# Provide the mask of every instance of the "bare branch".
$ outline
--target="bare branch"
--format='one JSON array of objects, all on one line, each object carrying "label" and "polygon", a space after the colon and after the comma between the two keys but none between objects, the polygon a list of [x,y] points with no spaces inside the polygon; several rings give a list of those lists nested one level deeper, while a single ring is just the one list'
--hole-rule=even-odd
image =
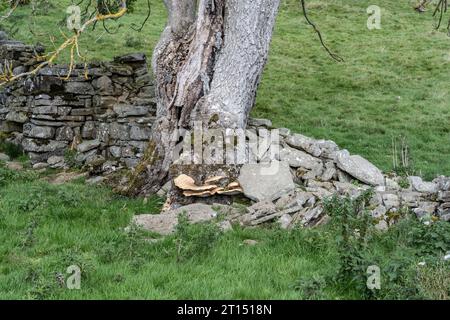
[{"label": "bare branch", "polygon": [[8,11],[5,15],[1,16],[0,17],[0,22],[10,17],[11,16],[18,6],[20,2],[20,0],[8,0],[10,9]]},{"label": "bare branch", "polygon": [[344,62],[344,59],[338,55],[332,52],[324,42],[322,35],[320,31],[315,24],[309,17],[306,8],[305,0],[300,0],[302,8],[303,14],[308,24],[313,27],[314,31],[318,34],[319,40],[322,46],[327,52],[330,56],[333,59],[339,62]]},{"label": "bare branch", "polygon": [[1,81],[0,86],[4,85],[22,78],[35,75],[43,68],[53,64],[53,63],[57,58],[65,49],[70,48],[70,63],[68,73],[66,78],[70,77],[75,64],[75,55],[85,61],[84,57],[80,53],[78,41],[83,32],[89,27],[99,22],[103,22],[107,20],[120,18],[125,15],[128,9],[126,0],[121,0],[119,8],[116,12],[112,12],[105,14],[100,13],[97,8],[96,14],[84,23],[79,30],[73,30],[75,34],[70,37],[65,36],[66,40],[53,52],[41,57],[37,57],[44,60],[33,69],[33,70],[16,75],[12,75],[12,72],[6,72],[0,76]]}]

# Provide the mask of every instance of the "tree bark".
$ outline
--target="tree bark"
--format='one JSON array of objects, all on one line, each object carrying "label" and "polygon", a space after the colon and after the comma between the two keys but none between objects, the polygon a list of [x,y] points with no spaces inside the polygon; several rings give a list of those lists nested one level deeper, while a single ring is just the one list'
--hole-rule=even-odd
[{"label": "tree bark", "polygon": [[157,111],[157,119],[153,129],[152,140],[142,162],[136,171],[136,178],[131,186],[132,192],[143,193],[155,192],[166,179],[175,146],[179,142],[178,129],[192,129],[194,121],[202,121],[204,128],[245,128],[249,113],[254,104],[258,85],[267,59],[269,46],[280,0],[164,0],[169,16],[168,23],[153,54],[152,65],[156,83]]}]

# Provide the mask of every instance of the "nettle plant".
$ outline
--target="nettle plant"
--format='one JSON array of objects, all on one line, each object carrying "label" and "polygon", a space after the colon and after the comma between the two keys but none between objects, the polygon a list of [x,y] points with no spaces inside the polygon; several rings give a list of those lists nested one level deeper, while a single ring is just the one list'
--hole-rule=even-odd
[{"label": "nettle plant", "polygon": [[355,286],[368,294],[371,292],[366,285],[367,276],[366,273],[367,268],[374,263],[367,261],[366,254],[371,237],[374,230],[373,223],[373,219],[368,209],[370,201],[373,195],[373,190],[369,189],[356,198],[335,196],[325,201],[325,211],[333,218],[333,226],[336,230],[336,245],[338,256],[339,266],[334,281],[348,287]]}]

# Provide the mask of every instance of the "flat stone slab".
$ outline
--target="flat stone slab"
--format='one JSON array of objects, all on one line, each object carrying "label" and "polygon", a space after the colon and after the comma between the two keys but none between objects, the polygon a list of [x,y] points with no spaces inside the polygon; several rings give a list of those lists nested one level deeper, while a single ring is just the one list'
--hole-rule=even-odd
[{"label": "flat stone slab", "polygon": [[296,168],[302,167],[308,169],[313,169],[319,166],[322,166],[322,162],[318,159],[305,152],[293,148],[287,147],[282,149],[280,153],[280,160],[288,162],[291,167]]},{"label": "flat stone slab", "polygon": [[358,180],[369,185],[373,186],[377,186],[384,185],[384,177],[381,171],[374,165],[367,160],[358,155],[351,156],[347,150],[337,152],[336,161],[337,167],[349,174]]},{"label": "flat stone slab", "polygon": [[286,193],[293,191],[295,187],[288,163],[286,162],[273,161],[273,162],[265,164],[245,164],[241,169],[238,180],[246,197],[255,201],[260,201],[267,200],[272,201],[276,200]]},{"label": "flat stone slab", "polygon": [[190,223],[198,223],[210,221],[217,217],[217,213],[211,206],[204,204],[191,204],[161,214],[146,214],[134,216],[132,220],[132,223],[145,230],[157,233],[161,235],[168,235],[174,232],[178,223],[178,216],[185,213]]},{"label": "flat stone slab", "polygon": [[421,177],[415,176],[409,176],[408,179],[412,186],[414,190],[419,192],[426,193],[436,193],[438,190],[438,186],[436,183],[432,182],[424,182]]},{"label": "flat stone slab", "polygon": [[77,151],[81,153],[83,153],[91,150],[96,148],[100,145],[100,141],[96,140],[88,140],[81,143],[77,146]]}]

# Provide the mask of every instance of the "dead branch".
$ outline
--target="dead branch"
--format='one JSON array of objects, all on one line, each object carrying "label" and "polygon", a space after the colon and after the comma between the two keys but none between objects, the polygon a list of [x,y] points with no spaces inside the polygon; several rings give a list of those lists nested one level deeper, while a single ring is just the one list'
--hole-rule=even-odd
[{"label": "dead branch", "polygon": [[98,8],[93,16],[86,21],[78,30],[73,30],[74,34],[69,37],[63,35],[66,39],[63,43],[52,52],[38,58],[38,60],[44,60],[30,71],[21,73],[17,75],[13,75],[11,70],[0,75],[0,87],[8,83],[13,82],[21,78],[32,76],[36,75],[40,70],[52,64],[60,55],[63,51],[69,48],[70,52],[70,61],[68,73],[66,78],[69,78],[74,68],[75,62],[75,55],[79,58],[85,60],[81,54],[79,48],[79,39],[84,31],[89,27],[99,22],[103,22],[107,20],[118,19],[125,15],[128,9],[126,0],[121,0],[121,1],[116,12],[109,12],[105,14],[100,13]]}]

